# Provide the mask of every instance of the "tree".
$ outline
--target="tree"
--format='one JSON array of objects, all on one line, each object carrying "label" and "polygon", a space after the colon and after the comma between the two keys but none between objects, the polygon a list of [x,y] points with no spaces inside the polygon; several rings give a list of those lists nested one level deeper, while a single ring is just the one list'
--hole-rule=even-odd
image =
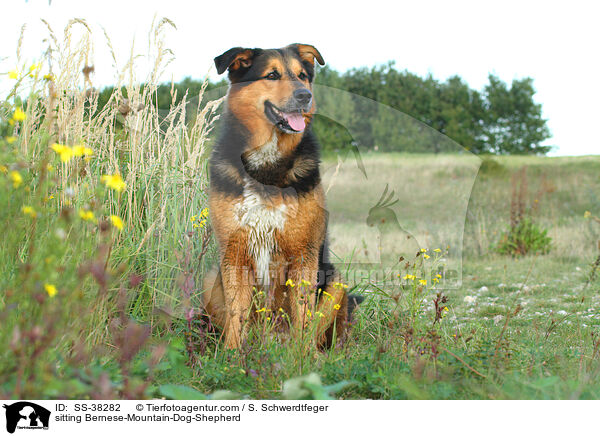
[{"label": "tree", "polygon": [[545,120],[541,116],[541,105],[534,102],[533,97],[535,93],[533,86],[533,79],[529,78],[518,80],[513,80],[511,87],[494,75],[489,74],[489,83],[484,90],[485,101],[484,106],[484,126],[481,138],[486,145],[487,151],[498,154],[546,154],[551,148],[539,144],[551,136]]},{"label": "tree", "polygon": [[[510,153],[533,154],[546,153],[551,148],[540,144],[551,135],[541,115],[541,106],[534,101],[535,92],[531,78],[513,81],[511,88],[495,76],[489,75],[489,83],[482,92],[472,89],[458,76],[450,77],[446,82],[440,82],[429,76],[423,78],[409,72],[396,70],[391,62],[381,66],[353,69],[341,74],[327,67],[321,69],[317,75],[317,83],[342,89],[392,107],[426,124],[474,153],[490,153],[505,154]],[[376,147],[380,150],[438,152],[444,151],[445,143],[430,139],[436,136],[427,135],[417,126],[408,126],[408,122],[397,123],[397,118],[355,97],[353,107],[346,106],[348,111],[367,115],[356,120],[355,130],[365,133],[360,145],[370,149]],[[341,148],[341,144],[335,139],[336,135],[330,135],[334,149]],[[325,131],[332,127],[324,128],[318,120],[315,124],[316,130]]]}]

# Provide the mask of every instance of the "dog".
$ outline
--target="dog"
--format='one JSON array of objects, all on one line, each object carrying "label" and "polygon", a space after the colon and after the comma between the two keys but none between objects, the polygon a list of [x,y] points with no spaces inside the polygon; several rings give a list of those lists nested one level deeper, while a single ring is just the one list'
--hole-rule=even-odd
[{"label": "dog", "polygon": [[[221,120],[221,130],[212,152],[209,163],[210,183],[209,197],[212,225],[217,239],[220,265],[205,281],[203,298],[205,310],[211,321],[223,330],[225,347],[232,349],[238,348],[246,333],[248,324],[263,310],[284,321],[292,334],[299,334],[312,322],[316,343],[321,346],[331,345],[335,338],[343,338],[352,310],[361,298],[355,297],[349,301],[346,289],[328,259],[327,236],[327,216],[324,191],[321,185],[319,145],[310,125],[315,109],[312,87],[315,71],[315,61],[324,66],[323,57],[313,45],[293,44],[280,49],[232,48],[214,59],[217,73],[227,72],[230,83]],[[267,294],[266,308],[255,307],[255,298],[258,291]]]}]

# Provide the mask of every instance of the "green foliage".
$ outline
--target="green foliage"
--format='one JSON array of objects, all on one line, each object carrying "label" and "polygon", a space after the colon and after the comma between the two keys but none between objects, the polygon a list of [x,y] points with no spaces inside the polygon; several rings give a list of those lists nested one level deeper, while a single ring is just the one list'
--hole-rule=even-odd
[{"label": "green foliage", "polygon": [[496,247],[497,252],[501,254],[517,256],[532,254],[544,254],[548,253],[551,247],[551,238],[547,236],[547,230],[541,228],[534,223],[532,219],[528,217],[524,217],[517,225],[511,226],[501,238]]},{"label": "green foliage", "polygon": [[[513,81],[510,87],[493,75],[489,75],[489,83],[482,92],[471,89],[459,76],[452,76],[442,83],[429,76],[422,78],[407,71],[398,71],[392,61],[386,65],[369,68],[352,69],[342,74],[327,67],[320,68],[315,83],[341,89],[391,107],[429,126],[452,139],[466,149],[476,153],[515,154],[545,154],[550,148],[539,144],[550,137],[545,120],[541,118],[541,106],[534,102],[533,80],[529,78]],[[345,123],[361,134],[361,138],[355,138],[363,148],[383,151],[443,152],[448,145],[423,129],[410,118],[376,105],[365,99],[350,98],[351,102],[343,102],[318,95],[319,106],[337,104],[346,112],[358,115],[356,120],[347,119]],[[342,136],[324,134],[328,130],[321,119],[315,119],[315,131],[324,135],[323,146],[332,149],[343,149],[347,142]]]},{"label": "green foliage", "polygon": [[520,80],[514,79],[510,88],[496,76],[489,74],[489,83],[484,90],[484,109],[482,139],[486,146],[486,151],[499,154],[546,154],[551,148],[539,144],[551,136],[545,120],[541,117],[541,105],[534,102],[533,98],[535,93],[533,86],[533,79],[525,78]]},{"label": "green foliage", "polygon": [[478,175],[485,177],[502,177],[508,172],[507,168],[495,159],[484,155],[482,158],[480,167]]},{"label": "green foliage", "polygon": [[328,386],[324,386],[319,375],[315,373],[311,373],[304,376],[293,378],[283,382],[282,398],[288,400],[328,400],[335,399],[330,395],[338,392],[347,387],[352,385],[352,382],[344,381]]},{"label": "green foliage", "polygon": [[[523,167],[522,169],[512,175],[512,189],[510,211],[510,225],[507,231],[503,233],[495,248],[498,253],[516,256],[523,256],[531,253],[538,254],[547,254],[551,247],[551,238],[547,236],[547,231],[534,222],[534,216],[539,210],[541,198],[549,188],[542,183],[531,206],[527,206],[528,196],[528,188],[527,167]],[[543,183],[547,179],[542,178]]]},{"label": "green foliage", "polygon": [[166,384],[158,387],[158,393],[163,396],[169,399],[180,400],[206,400],[208,396],[188,386],[179,385],[171,384]]}]

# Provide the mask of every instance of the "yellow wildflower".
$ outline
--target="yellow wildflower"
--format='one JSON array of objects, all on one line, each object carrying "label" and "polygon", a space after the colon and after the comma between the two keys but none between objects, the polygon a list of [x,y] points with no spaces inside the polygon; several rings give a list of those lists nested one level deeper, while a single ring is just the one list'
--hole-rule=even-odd
[{"label": "yellow wildflower", "polygon": [[0,172],[3,172],[1,173],[6,174],[8,172],[8,168],[4,165],[0,165]]},{"label": "yellow wildflower", "polygon": [[44,284],[44,288],[51,299],[53,297],[57,294],[57,290],[55,286],[51,284],[46,284],[48,283]]},{"label": "yellow wildflower", "polygon": [[436,277],[438,278],[442,278],[442,275],[438,273],[437,275],[436,273]]},{"label": "yellow wildflower", "polygon": [[38,72],[41,68],[41,63],[35,63],[31,65],[29,69],[29,74],[33,77],[37,76]]},{"label": "yellow wildflower", "polygon": [[338,311],[336,310],[338,310],[342,307],[341,306],[340,304],[336,304],[333,306],[334,310]]},{"label": "yellow wildflower", "polygon": [[35,218],[37,215],[37,213],[33,207],[29,206],[23,206],[22,208],[22,212],[26,215],[32,217],[30,218]]},{"label": "yellow wildflower", "polygon": [[23,180],[23,179],[20,173],[16,171],[11,171],[9,175],[13,183],[13,187],[16,188],[17,188],[22,184]]},{"label": "yellow wildflower", "polygon": [[419,250],[423,253],[424,253],[428,250],[426,248],[422,248]]},{"label": "yellow wildflower", "polygon": [[19,75],[19,71],[15,69],[12,70],[8,72],[8,77],[11,79],[18,79]]},{"label": "yellow wildflower", "polygon": [[49,162],[46,166],[46,170],[49,172],[53,172],[54,168],[53,165],[52,166]]},{"label": "yellow wildflower", "polygon": [[72,151],[73,151],[73,155],[78,157],[85,156],[89,156],[93,155],[93,151],[92,149],[81,144],[82,145],[79,145],[73,146]]},{"label": "yellow wildflower", "polygon": [[333,296],[329,293],[327,291],[323,291],[322,294],[326,296],[331,300],[333,299]]},{"label": "yellow wildflower", "polygon": [[10,136],[5,138],[8,144],[12,144],[16,141],[17,137],[13,136]]},{"label": "yellow wildflower", "polygon": [[302,279],[300,283],[300,286],[307,287],[311,285],[311,283],[310,282],[303,279]]},{"label": "yellow wildflower", "polygon": [[266,312],[266,308],[264,307],[255,311],[257,312],[255,313],[259,313]]},{"label": "yellow wildflower", "polygon": [[192,222],[194,222],[197,218],[197,216],[195,215],[191,217],[190,220]]},{"label": "yellow wildflower", "polygon": [[317,315],[321,318],[325,316],[322,312],[318,311],[317,310],[316,315]]},{"label": "yellow wildflower", "polygon": [[200,216],[202,218],[208,218],[209,213],[209,209],[207,208],[205,208],[201,211]]},{"label": "yellow wildflower", "polygon": [[348,285],[339,282],[336,282],[332,283],[332,286],[337,289],[341,289],[348,288]]},{"label": "yellow wildflower", "polygon": [[423,255],[425,259],[429,259],[431,257],[429,255],[425,254]]},{"label": "yellow wildflower", "polygon": [[68,146],[56,143],[55,143],[51,145],[52,150],[54,150],[59,156],[62,162],[67,162],[72,158],[74,153],[72,148]]},{"label": "yellow wildflower", "polygon": [[423,285],[427,285],[427,281],[423,279],[421,279],[420,281],[419,279],[419,284]]},{"label": "yellow wildflower", "polygon": [[34,63],[36,64],[31,64],[31,66],[29,68],[29,72],[32,73],[37,70],[41,69],[42,68],[42,64],[38,62]]},{"label": "yellow wildflower", "polygon": [[411,274],[406,274],[403,278],[403,280],[415,280],[416,278],[416,276]]},{"label": "yellow wildflower", "polygon": [[44,80],[51,81],[49,80],[54,80],[54,76],[51,74],[47,74],[43,76]]},{"label": "yellow wildflower", "polygon": [[73,156],[72,149],[69,147],[65,147],[60,154],[60,158],[62,162],[68,162]]},{"label": "yellow wildflower", "polygon": [[193,224],[193,228],[204,228],[205,224],[206,224],[206,220],[202,220],[197,223],[195,223]]},{"label": "yellow wildflower", "polygon": [[18,122],[23,121],[26,119],[26,114],[19,108],[17,108],[13,114],[12,120],[13,118],[13,120]]},{"label": "yellow wildflower", "polygon": [[120,193],[121,192],[126,189],[126,185],[119,173],[112,175],[103,175],[101,178],[101,182],[111,189],[112,189]]},{"label": "yellow wildflower", "polygon": [[294,282],[290,279],[288,279],[285,284],[286,286],[293,287],[295,286]]},{"label": "yellow wildflower", "polygon": [[307,310],[307,316],[310,318],[312,318],[312,313],[308,308]]},{"label": "yellow wildflower", "polygon": [[95,217],[93,211],[89,210],[80,209],[79,212],[79,217],[85,221],[95,221]]},{"label": "yellow wildflower", "polygon": [[110,220],[113,226],[117,228],[120,232],[123,229],[124,225],[123,220],[119,217],[115,215],[111,215],[110,218]]},{"label": "yellow wildflower", "polygon": [[437,248],[432,251],[437,252],[439,252],[437,253],[441,252],[441,249]]}]

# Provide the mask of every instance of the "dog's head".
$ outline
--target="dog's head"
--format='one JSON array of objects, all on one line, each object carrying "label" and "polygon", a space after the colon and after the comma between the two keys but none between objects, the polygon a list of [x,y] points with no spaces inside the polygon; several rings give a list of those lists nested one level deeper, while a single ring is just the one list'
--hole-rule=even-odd
[{"label": "dog's head", "polygon": [[324,65],[323,58],[317,49],[311,45],[301,44],[293,44],[280,49],[253,49],[237,47],[229,50],[214,59],[218,74],[228,71],[231,87],[229,94],[229,106],[234,115],[247,125],[255,129],[261,126],[267,129],[272,126],[287,134],[298,134],[303,132],[310,120],[315,109],[312,91],[315,58],[319,64]]}]

